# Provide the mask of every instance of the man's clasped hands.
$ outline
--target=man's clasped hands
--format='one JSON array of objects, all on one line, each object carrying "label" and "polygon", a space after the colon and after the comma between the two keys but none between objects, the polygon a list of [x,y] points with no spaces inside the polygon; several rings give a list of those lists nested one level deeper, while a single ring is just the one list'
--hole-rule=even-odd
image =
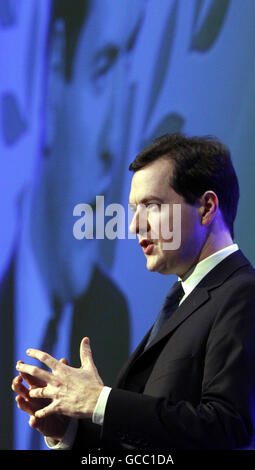
[{"label": "man's clasped hands", "polygon": [[[85,337],[81,342],[80,349],[81,368],[70,367],[66,359],[62,359],[58,360],[47,353],[36,349],[27,349],[26,354],[30,357],[38,360],[48,367],[52,372],[45,370],[33,365],[26,364],[21,361],[17,362],[16,368],[19,373],[13,380],[12,385],[12,389],[18,394],[16,398],[18,407],[30,415],[29,423],[31,427],[35,428],[45,436],[55,441],[61,441],[67,429],[70,418],[92,418],[93,412],[100,394],[104,385],[99,375],[96,367],[93,361],[89,338]],[[23,381],[26,381],[28,387],[26,387]]]}]

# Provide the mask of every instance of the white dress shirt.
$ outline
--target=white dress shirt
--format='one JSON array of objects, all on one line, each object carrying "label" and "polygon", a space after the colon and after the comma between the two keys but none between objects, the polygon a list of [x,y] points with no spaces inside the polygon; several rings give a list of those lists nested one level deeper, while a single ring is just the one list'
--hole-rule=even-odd
[{"label": "white dress shirt", "polygon": [[[192,291],[207,274],[219,263],[228,256],[239,249],[238,244],[233,244],[216,252],[199,262],[195,267],[190,270],[182,280],[180,279],[185,293],[180,302],[180,305]],[[98,400],[92,416],[92,422],[99,425],[103,425],[104,415],[108,397],[111,391],[111,387],[104,386]],[[46,444],[54,450],[60,449],[62,450],[71,448],[75,439],[78,423],[77,419],[71,419],[67,430],[63,440],[53,447],[47,442],[47,438],[45,438]]]}]

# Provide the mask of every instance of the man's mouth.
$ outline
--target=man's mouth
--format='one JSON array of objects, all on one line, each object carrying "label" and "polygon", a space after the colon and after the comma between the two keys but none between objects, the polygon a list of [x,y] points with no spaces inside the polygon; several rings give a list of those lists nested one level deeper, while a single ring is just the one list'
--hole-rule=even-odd
[{"label": "man's mouth", "polygon": [[145,254],[148,255],[152,253],[154,246],[154,242],[153,244],[152,240],[144,239],[139,242],[139,243],[141,247],[142,247]]}]

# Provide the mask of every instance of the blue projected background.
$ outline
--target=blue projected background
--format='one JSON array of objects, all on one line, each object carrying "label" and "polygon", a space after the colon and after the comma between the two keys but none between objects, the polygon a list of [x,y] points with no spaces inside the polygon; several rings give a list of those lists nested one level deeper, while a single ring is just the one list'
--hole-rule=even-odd
[{"label": "blue projected background", "polygon": [[160,307],[162,299],[176,278],[147,272],[144,257],[136,241],[131,239],[101,240],[76,240],[73,236],[73,207],[79,203],[95,204],[97,195],[104,195],[106,205],[112,202],[127,206],[131,176],[128,166],[138,152],[155,137],[167,132],[183,132],[189,135],[215,135],[230,147],[240,183],[241,197],[235,229],[236,240],[251,262],[255,263],[253,201],[255,123],[255,0],[94,0],[90,1],[0,0],[0,218],[1,222],[0,283],[1,338],[0,347],[2,362],[0,373],[1,392],[0,411],[1,418],[0,449],[45,449],[41,435],[29,428],[27,415],[16,408],[11,386],[17,360],[26,358],[25,351],[28,346],[44,349],[57,357],[67,357],[72,364],[79,367],[79,345],[83,336],[90,335],[94,360],[106,385],[112,385],[119,368],[151,325]]}]

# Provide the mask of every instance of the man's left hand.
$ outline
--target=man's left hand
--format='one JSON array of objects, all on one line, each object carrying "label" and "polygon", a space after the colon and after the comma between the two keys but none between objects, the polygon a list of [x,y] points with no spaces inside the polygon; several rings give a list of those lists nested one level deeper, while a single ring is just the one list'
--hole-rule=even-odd
[{"label": "man's left hand", "polygon": [[45,407],[36,411],[34,415],[38,418],[44,418],[53,413],[64,415],[76,418],[91,418],[98,399],[104,385],[99,375],[93,360],[89,340],[86,336],[81,342],[80,349],[81,366],[79,369],[71,367],[57,360],[47,353],[41,351],[36,349],[27,349],[27,355],[40,361],[52,370],[52,372],[46,371],[38,367],[19,362],[16,367],[19,372],[28,374],[46,383],[46,386],[39,388],[34,388],[29,391],[30,398],[46,398],[51,400],[51,403]]}]

